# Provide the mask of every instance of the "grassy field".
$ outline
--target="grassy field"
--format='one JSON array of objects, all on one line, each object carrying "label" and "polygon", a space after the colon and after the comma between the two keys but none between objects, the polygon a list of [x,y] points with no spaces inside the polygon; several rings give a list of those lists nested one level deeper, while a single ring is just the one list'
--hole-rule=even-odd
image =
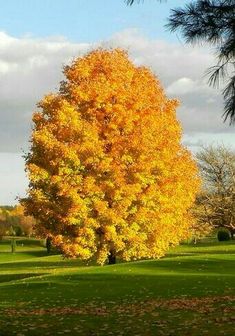
[{"label": "grassy field", "polygon": [[125,263],[109,266],[87,266],[77,260],[64,260],[58,255],[47,256],[44,248],[35,240],[23,241],[17,241],[17,253],[11,254],[9,242],[1,242],[0,247],[0,336],[17,335],[120,335],[173,335],[235,335],[235,318],[234,314],[235,298],[234,288],[235,272],[234,266],[235,256],[235,242],[220,243],[216,242],[200,243],[196,246],[182,245],[170,251],[166,257],[159,260],[144,261]]}]

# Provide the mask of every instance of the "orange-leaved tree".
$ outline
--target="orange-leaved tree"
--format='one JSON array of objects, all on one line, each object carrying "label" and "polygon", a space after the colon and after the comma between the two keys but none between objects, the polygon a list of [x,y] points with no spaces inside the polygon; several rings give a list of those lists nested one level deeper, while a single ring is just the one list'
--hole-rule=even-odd
[{"label": "orange-leaved tree", "polygon": [[193,204],[199,183],[196,166],[189,153],[181,144],[181,128],[175,116],[177,101],[167,99],[158,79],[147,68],[134,66],[125,52],[119,49],[111,50],[98,49],[81,58],[74,60],[72,64],[64,68],[65,79],[62,83],[58,93],[47,95],[38,105],[40,110],[33,115],[34,126],[31,139],[31,148],[26,158],[26,167],[30,181],[27,198],[22,201],[28,213],[36,218],[38,231],[52,237],[53,242],[65,256],[73,257],[77,256],[83,259],[95,258],[102,265],[108,258],[110,263],[115,261],[116,256],[126,260],[157,257],[162,256],[170,245],[175,245],[187,235],[190,224],[190,208]]}]

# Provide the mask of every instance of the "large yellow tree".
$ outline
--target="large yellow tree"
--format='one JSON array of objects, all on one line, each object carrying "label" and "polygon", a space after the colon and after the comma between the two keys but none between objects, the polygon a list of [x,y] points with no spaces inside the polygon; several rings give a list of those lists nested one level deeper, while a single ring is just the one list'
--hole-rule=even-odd
[{"label": "large yellow tree", "polygon": [[45,96],[38,106],[40,110],[33,115],[34,124],[31,140],[31,148],[26,159],[26,167],[30,181],[27,198],[22,201],[28,213],[36,218],[38,231],[52,237],[54,243],[65,256],[87,259],[95,257],[98,263],[102,264],[107,260],[114,263],[117,256],[125,260],[158,257],[162,256],[170,245],[175,245],[187,235],[190,222],[189,210],[193,203],[199,186],[196,166],[189,152],[181,145],[181,127],[174,112],[179,102],[167,98],[157,78],[147,68],[134,66],[124,51],[118,49],[112,50],[103,50],[99,49],[73,61],[71,65],[64,68],[65,79],[62,83],[58,93]]}]

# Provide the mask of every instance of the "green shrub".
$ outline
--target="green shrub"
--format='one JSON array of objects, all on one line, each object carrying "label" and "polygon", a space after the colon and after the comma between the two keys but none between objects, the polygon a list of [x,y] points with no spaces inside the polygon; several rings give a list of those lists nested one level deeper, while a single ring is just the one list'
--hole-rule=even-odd
[{"label": "green shrub", "polygon": [[231,236],[230,238],[230,234],[228,230],[224,229],[220,229],[217,234],[218,241],[226,241],[230,240]]},{"label": "green shrub", "polygon": [[23,231],[21,227],[19,226],[14,226],[13,229],[15,233],[16,236],[19,237],[23,235]]}]

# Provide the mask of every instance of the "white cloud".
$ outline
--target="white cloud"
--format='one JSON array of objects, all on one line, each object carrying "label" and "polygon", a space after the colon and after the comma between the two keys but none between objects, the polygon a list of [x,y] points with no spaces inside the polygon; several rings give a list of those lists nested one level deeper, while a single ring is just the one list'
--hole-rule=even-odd
[{"label": "white cloud", "polygon": [[0,200],[0,205],[4,205],[13,204],[17,203],[17,198],[24,196],[27,183],[27,180],[24,171],[24,161],[22,157],[19,153],[0,153],[0,183],[1,187]]},{"label": "white cloud", "polygon": [[183,137],[183,141],[182,141],[185,146],[189,147],[191,151],[195,152],[195,153],[202,149],[205,146],[211,145],[216,146],[223,144],[224,145],[230,149],[234,151],[235,151],[235,134],[233,133],[214,133],[216,134],[211,133],[207,133],[195,132],[196,133],[186,134]]},{"label": "white cloud", "polygon": [[[135,28],[118,33],[109,40],[98,44],[104,47],[121,47],[128,49],[131,59],[138,65],[145,65],[151,68],[160,79],[169,97],[178,97],[181,101],[181,106],[178,110],[178,117],[182,123],[185,135],[182,141],[194,151],[202,143],[209,143],[224,140],[225,145],[235,143],[234,128],[222,123],[221,117],[223,106],[220,92],[208,87],[203,76],[205,69],[214,64],[214,58],[207,49],[190,47],[165,41],[151,40],[143,36]],[[19,152],[23,149],[27,151],[27,144],[30,131],[31,117],[37,103],[44,94],[58,89],[62,76],[62,66],[68,63],[75,57],[82,55],[93,47],[97,47],[98,43],[94,45],[79,43],[73,43],[60,37],[55,37],[44,39],[35,39],[30,37],[15,38],[1,31],[0,34],[0,152]],[[20,154],[0,154],[0,181],[2,192],[0,203],[12,203],[17,193],[22,194],[27,182],[23,170],[23,161]]]},{"label": "white cloud", "polygon": [[201,91],[202,87],[202,85],[204,89],[204,84],[199,81],[192,80],[191,78],[183,77],[175,81],[167,87],[166,92],[170,95],[185,95],[185,94],[194,92]]},{"label": "white cloud", "polygon": [[27,143],[29,135],[32,111],[35,110],[36,103],[41,99],[43,95],[57,89],[62,78],[62,69],[63,65],[71,61],[74,56],[81,55],[90,48],[90,44],[75,44],[60,38],[48,39],[18,38],[14,38],[1,31],[0,36],[0,113],[0,152],[16,152],[27,148]]},{"label": "white cloud", "polygon": [[[62,66],[68,63],[75,57],[83,54],[95,46],[82,43],[73,43],[60,37],[41,39],[36,39],[28,37],[15,38],[1,31],[0,36],[0,122],[0,151],[10,151],[14,152],[26,149],[30,130],[31,115],[37,103],[44,94],[58,89],[62,76]],[[190,47],[179,44],[156,40],[150,40],[143,36],[135,29],[129,29],[115,35],[108,40],[99,44],[104,47],[122,47],[129,50],[130,56],[135,63],[150,67],[160,79],[166,89],[167,94],[171,97],[178,97],[181,101],[181,106],[178,111],[178,117],[182,122],[185,134],[193,132],[219,133],[231,133],[233,129],[222,123],[221,115],[223,107],[220,92],[208,87],[203,76],[205,69],[213,64],[214,58],[207,49]]]}]

